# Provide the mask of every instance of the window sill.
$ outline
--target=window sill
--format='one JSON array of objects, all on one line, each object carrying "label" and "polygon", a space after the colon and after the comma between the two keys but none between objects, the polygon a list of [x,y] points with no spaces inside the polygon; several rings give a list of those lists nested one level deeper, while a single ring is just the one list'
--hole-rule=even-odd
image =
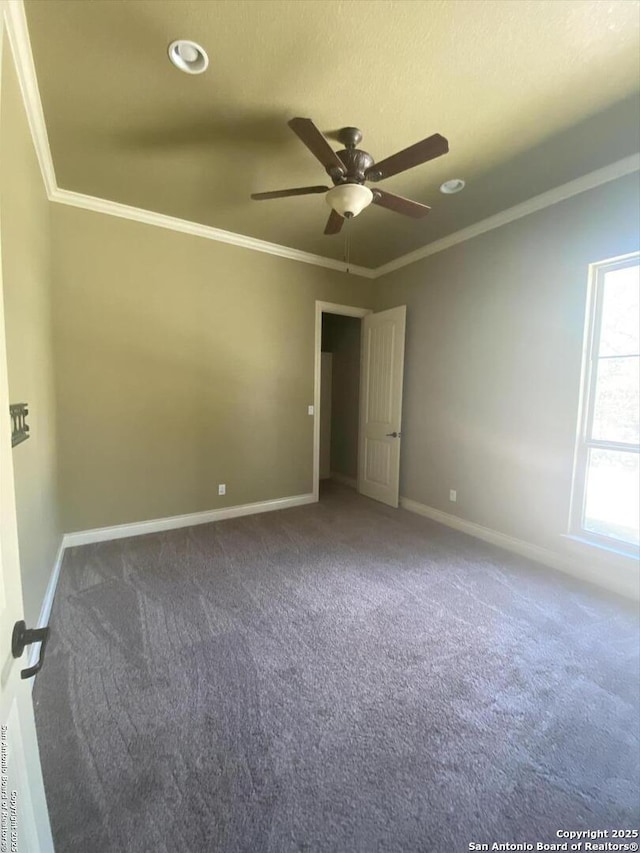
[{"label": "window sill", "polygon": [[628,569],[637,568],[640,557],[640,553],[631,546],[629,550],[602,542],[595,541],[587,537],[574,534],[563,534],[562,538],[568,549],[574,553],[595,558],[601,563],[606,564],[620,566]]}]

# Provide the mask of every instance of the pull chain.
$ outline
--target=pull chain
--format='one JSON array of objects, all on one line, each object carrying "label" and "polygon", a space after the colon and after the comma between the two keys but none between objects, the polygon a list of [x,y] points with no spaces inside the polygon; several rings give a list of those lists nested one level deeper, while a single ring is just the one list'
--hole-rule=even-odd
[{"label": "pull chain", "polygon": [[350,219],[346,219],[344,227],[345,229],[345,242],[344,261],[346,265],[346,273],[349,274],[350,270],[350,235]]}]

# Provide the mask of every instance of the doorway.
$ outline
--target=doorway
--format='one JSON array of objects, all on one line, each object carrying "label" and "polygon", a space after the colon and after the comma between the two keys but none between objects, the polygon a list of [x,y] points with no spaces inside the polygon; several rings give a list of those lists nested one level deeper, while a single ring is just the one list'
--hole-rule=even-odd
[{"label": "doorway", "polygon": [[[353,389],[358,384],[359,416],[357,435],[357,489],[361,494],[394,507],[399,506],[399,487],[403,372],[406,322],[406,306],[402,305],[374,313],[368,309],[316,301],[314,406],[310,413],[314,414],[313,469],[313,496],[318,501],[320,491],[322,407],[322,369],[323,319],[325,315],[338,315],[325,325],[325,340],[328,344],[341,324],[340,317],[356,318],[360,326],[360,367],[357,381],[353,368],[351,381],[345,385],[355,397]],[[323,475],[331,474],[333,465],[349,472],[341,476],[349,478],[354,469],[352,447],[354,430],[349,426],[332,449],[333,440],[326,440],[328,424],[333,424],[335,416],[328,417],[325,403],[323,465]],[[334,388],[329,394],[327,378],[331,375],[331,385],[337,373],[331,352],[331,369],[325,355],[325,398],[334,401]],[[343,329],[336,335],[352,340],[357,336]],[[341,407],[342,424],[351,422],[351,416]],[[338,462],[341,450],[345,451],[344,464]],[[341,393],[345,378],[340,375]],[[343,473],[334,469],[335,475]]]},{"label": "doorway", "polygon": [[319,421],[320,425],[320,485],[329,480],[337,481],[353,488],[357,487],[358,465],[360,373],[361,351],[361,318],[329,313],[323,313],[322,319],[320,403]]},{"label": "doorway", "polygon": [[371,313],[370,309],[331,303],[317,302],[316,309],[314,423],[314,463],[313,488],[315,499],[320,499],[320,481],[333,478],[356,488],[358,473],[359,403],[360,370],[361,364],[361,332],[362,318]]}]

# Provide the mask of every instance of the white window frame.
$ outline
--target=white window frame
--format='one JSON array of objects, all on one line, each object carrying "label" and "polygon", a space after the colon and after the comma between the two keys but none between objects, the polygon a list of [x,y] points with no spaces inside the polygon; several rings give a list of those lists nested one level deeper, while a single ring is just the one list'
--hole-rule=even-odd
[{"label": "white window frame", "polygon": [[640,251],[591,264],[589,268],[589,282],[587,299],[578,429],[574,459],[569,526],[569,534],[588,544],[601,547],[627,556],[638,557],[640,548],[632,544],[585,529],[583,523],[586,498],[586,481],[589,450],[593,448],[636,453],[640,453],[640,446],[631,443],[606,441],[591,438],[596,389],[599,335],[602,317],[604,280],[606,273],[613,270],[637,265],[640,261]]}]

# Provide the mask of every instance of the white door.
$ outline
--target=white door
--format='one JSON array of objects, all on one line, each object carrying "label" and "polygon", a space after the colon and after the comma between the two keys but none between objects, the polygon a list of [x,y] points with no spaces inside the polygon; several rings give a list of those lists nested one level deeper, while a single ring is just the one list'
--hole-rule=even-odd
[{"label": "white door", "polygon": [[14,659],[11,652],[11,636],[14,622],[24,619],[19,562],[9,408],[2,281],[0,273],[0,713],[2,760],[2,789],[0,807],[2,838],[1,849],[23,853],[54,853],[45,798],[35,726],[30,681],[21,679],[20,671],[29,666],[29,646],[20,659]]},{"label": "white door", "polygon": [[406,305],[365,316],[362,322],[362,355],[358,487],[360,493],[394,507],[398,507],[402,400],[406,313]]}]

